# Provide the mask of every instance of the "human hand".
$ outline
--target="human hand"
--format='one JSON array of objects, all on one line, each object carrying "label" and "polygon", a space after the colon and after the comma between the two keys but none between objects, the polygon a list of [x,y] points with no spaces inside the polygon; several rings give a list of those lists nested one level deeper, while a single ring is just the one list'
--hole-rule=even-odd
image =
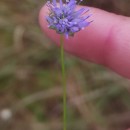
[{"label": "human hand", "polygon": [[[64,39],[64,49],[68,52],[83,59],[88,60],[95,63],[100,64],[104,66],[113,70],[121,75],[130,79],[130,59],[129,61],[130,55],[130,18],[123,16],[121,16],[98,9],[94,8],[90,8],[90,12],[94,15],[92,15],[91,19],[95,21],[88,26],[88,27],[83,30],[76,33],[74,37],[69,37],[69,39]],[[59,42],[60,36],[56,32],[52,30],[47,27],[47,23],[45,17],[47,15],[48,9],[45,5],[40,11],[39,20],[41,27],[46,34],[58,45],[60,44]],[[79,9],[82,6],[78,6]]]}]

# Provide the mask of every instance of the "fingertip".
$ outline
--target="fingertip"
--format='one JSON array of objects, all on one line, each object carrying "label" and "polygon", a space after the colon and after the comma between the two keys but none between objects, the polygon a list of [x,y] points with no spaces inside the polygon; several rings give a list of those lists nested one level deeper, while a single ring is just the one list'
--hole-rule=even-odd
[{"label": "fingertip", "polygon": [[48,9],[46,5],[46,4],[42,6],[39,13],[39,22],[41,27],[45,27],[47,24],[46,19],[45,21],[46,17],[47,13],[48,15]]},{"label": "fingertip", "polygon": [[[46,18],[46,17],[49,12],[48,11],[48,6],[47,8],[46,3],[41,9],[39,13],[39,23],[40,25],[42,30],[45,34],[46,35],[51,39],[54,41],[58,41],[56,40],[59,39],[60,36],[57,34],[56,33],[54,30],[48,28],[48,24]],[[58,44],[57,42],[55,43],[59,45],[59,43]]]},{"label": "fingertip", "polygon": [[47,12],[47,8],[45,4],[41,9],[39,13],[39,23],[43,31],[46,31],[48,29],[47,25],[46,16]]}]

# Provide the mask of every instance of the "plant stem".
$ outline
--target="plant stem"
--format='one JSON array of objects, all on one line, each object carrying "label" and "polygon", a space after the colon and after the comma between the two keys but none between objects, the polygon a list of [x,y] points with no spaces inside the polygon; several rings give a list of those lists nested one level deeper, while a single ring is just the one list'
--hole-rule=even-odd
[{"label": "plant stem", "polygon": [[67,107],[66,109],[67,104],[66,100],[67,96],[66,84],[65,71],[64,59],[64,55],[63,40],[63,35],[60,35],[60,41],[61,55],[61,60],[62,74],[62,78],[63,92],[63,130],[66,130],[67,126]]}]

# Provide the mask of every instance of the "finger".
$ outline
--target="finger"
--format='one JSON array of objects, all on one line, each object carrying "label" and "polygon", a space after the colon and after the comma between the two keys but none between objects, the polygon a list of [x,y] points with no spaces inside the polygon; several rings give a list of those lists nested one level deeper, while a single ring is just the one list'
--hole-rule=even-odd
[{"label": "finger", "polygon": [[[68,39],[64,39],[64,49],[70,53],[86,60],[88,60],[96,63],[101,64],[109,68],[126,77],[130,78],[130,68],[129,70],[130,62],[129,58],[130,56],[130,35],[129,37],[130,31],[130,19],[126,17],[121,16],[106,12],[99,9],[94,8],[90,8],[90,13],[94,15],[89,19],[95,21],[91,23],[88,27],[81,31],[75,34],[75,36]],[[47,27],[47,23],[45,17],[48,13],[48,8],[45,6],[41,9],[39,17],[40,24],[44,32],[58,45],[60,44],[59,41],[59,34],[58,34],[53,30],[52,30]],[[81,6],[77,7],[81,9]]]}]

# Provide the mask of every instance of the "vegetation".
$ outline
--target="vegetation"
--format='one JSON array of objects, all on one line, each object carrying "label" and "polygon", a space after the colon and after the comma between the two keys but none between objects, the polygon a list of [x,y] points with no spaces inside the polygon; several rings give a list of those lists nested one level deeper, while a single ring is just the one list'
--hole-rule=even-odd
[{"label": "vegetation", "polygon": [[[62,94],[61,79],[60,54],[59,50],[42,32],[38,23],[38,14],[41,7],[46,1],[40,0],[24,0],[20,1],[16,0],[1,0],[0,3],[0,130],[62,130]],[[66,67],[67,75],[68,97],[68,130],[124,130],[130,127],[130,85],[129,81],[121,77],[101,66],[86,62],[79,59],[68,54],[66,54]],[[129,0],[88,0],[83,3],[86,4],[104,9],[119,14],[130,16]],[[7,109],[11,111],[13,115],[8,119],[3,118],[2,114],[4,109]]]}]

